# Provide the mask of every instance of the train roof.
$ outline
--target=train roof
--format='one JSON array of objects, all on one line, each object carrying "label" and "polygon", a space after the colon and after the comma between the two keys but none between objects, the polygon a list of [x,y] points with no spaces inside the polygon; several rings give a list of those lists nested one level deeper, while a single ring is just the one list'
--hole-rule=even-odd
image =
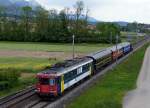
[{"label": "train roof", "polygon": [[[122,42],[124,43],[117,44],[117,49],[119,49],[119,50],[124,47],[130,45],[132,45],[128,42]],[[113,51],[116,51],[116,46],[112,46],[114,47],[112,47],[107,48]]]},{"label": "train roof", "polygon": [[112,51],[116,51],[116,48],[120,50],[122,48],[128,45],[130,45],[130,43],[128,42],[122,42],[124,43],[117,44],[117,47],[115,46],[110,47],[99,51],[88,55],[88,57],[91,57],[95,59],[100,59],[98,58],[104,57],[104,56],[112,53]]},{"label": "train roof", "polygon": [[91,58],[85,57],[83,58],[76,58],[73,60],[66,60],[62,62],[58,63],[57,63],[54,65],[49,69],[42,72],[40,73],[43,74],[51,74],[60,75],[65,73],[69,71],[71,71],[81,66],[82,65],[89,63],[93,61]]},{"label": "train roof", "polygon": [[111,54],[111,50],[107,49],[103,49],[103,50],[93,53],[89,55],[87,56],[89,57],[93,57],[91,58],[97,59],[109,54]]},{"label": "train roof", "polygon": [[118,44],[123,47],[130,45],[132,45],[128,42],[125,42]]},{"label": "train roof", "polygon": [[115,46],[108,48],[108,49],[112,51],[116,51],[117,48],[119,50],[124,47],[120,46],[122,45],[117,44],[117,46]]}]

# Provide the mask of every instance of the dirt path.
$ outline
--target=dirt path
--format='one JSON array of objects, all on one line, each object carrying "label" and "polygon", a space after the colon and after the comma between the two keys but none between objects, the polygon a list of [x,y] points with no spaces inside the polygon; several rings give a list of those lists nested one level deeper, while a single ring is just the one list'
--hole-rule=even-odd
[{"label": "dirt path", "polygon": [[123,106],[123,108],[150,108],[150,47],[149,47],[146,52],[142,68],[137,81],[137,89],[134,90],[128,93],[124,99]]},{"label": "dirt path", "polygon": [[[0,50],[0,57],[29,57],[44,58],[51,58],[64,59],[68,59],[72,58],[72,54],[71,53],[59,52],[50,52],[36,51],[18,51],[4,50]],[[76,53],[76,56],[81,57],[79,56],[83,56],[86,54],[80,53]]]}]

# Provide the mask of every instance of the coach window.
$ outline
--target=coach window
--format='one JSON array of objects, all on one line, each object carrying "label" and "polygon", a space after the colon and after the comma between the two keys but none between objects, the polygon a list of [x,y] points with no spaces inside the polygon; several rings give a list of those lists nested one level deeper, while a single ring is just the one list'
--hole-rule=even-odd
[{"label": "coach window", "polygon": [[64,82],[66,83],[68,80],[68,76],[67,72],[64,76]]},{"label": "coach window", "polygon": [[87,72],[88,70],[89,72],[89,66],[91,65],[87,64],[83,66],[83,73]]},{"label": "coach window", "polygon": [[76,77],[77,75],[77,69],[73,70],[73,76]]},{"label": "coach window", "polygon": [[82,73],[82,67],[80,67],[77,69],[77,73],[78,75]]},{"label": "coach window", "polygon": [[66,84],[69,80],[70,82],[70,76],[71,78],[70,73],[71,72],[69,72],[65,74],[64,77],[64,81]]}]

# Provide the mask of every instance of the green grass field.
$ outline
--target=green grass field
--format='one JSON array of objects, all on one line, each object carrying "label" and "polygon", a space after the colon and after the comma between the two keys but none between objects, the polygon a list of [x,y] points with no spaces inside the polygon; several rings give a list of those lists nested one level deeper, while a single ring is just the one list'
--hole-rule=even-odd
[{"label": "green grass field", "polygon": [[[40,51],[55,52],[72,52],[72,44],[64,44],[48,43],[37,43],[21,42],[0,42],[0,50],[19,50],[34,51]],[[107,44],[89,44],[83,43],[85,44],[75,44],[75,50],[76,52],[85,53],[93,52],[109,46],[111,45]]]},{"label": "green grass field", "polygon": [[45,67],[49,67],[53,64],[57,62],[57,60],[52,60],[41,58],[35,58],[19,57],[0,57],[0,69],[13,69],[17,70],[21,72],[37,72],[44,69]]},{"label": "green grass field", "polygon": [[137,33],[135,32],[121,32],[121,36],[129,36],[127,35],[133,36],[137,36]]},{"label": "green grass field", "polygon": [[144,47],[137,51],[126,60],[111,71],[103,76],[96,84],[87,90],[80,96],[75,99],[71,104],[69,104],[67,108],[122,108],[122,104],[123,98],[128,91],[131,90],[136,87],[136,83],[137,77],[141,67],[144,56],[145,51],[148,46],[149,45],[145,45]]},{"label": "green grass field", "polygon": [[[140,40],[145,38],[144,37],[145,34],[139,34],[143,36],[138,36],[136,35],[140,35],[135,32],[121,32],[121,38],[122,42],[124,42],[128,41],[134,44],[135,43]],[[128,38],[128,36],[129,36],[129,37]]]}]

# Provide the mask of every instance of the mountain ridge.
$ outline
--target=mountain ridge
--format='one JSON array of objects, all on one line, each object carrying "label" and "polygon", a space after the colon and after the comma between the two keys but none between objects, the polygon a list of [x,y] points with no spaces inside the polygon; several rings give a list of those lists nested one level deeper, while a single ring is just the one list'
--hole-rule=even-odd
[{"label": "mountain ridge", "polygon": [[37,4],[39,3],[35,1],[37,0],[29,0],[31,1],[23,0],[0,0],[0,6],[7,6],[5,7],[12,6],[21,7],[26,6],[30,6],[34,8],[38,6],[40,6],[40,4]]}]

